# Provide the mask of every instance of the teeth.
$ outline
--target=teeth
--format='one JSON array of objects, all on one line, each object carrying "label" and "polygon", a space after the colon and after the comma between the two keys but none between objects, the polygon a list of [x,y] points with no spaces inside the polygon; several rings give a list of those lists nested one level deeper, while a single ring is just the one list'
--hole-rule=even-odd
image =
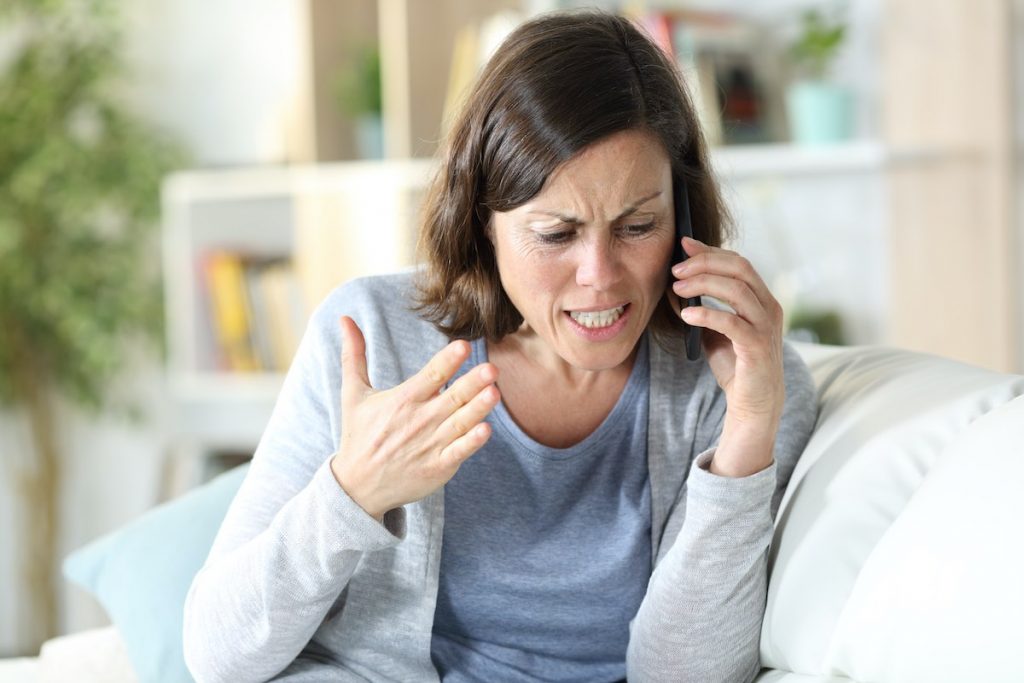
[{"label": "teeth", "polygon": [[625,305],[614,308],[601,311],[587,312],[570,311],[570,315],[574,321],[587,328],[599,328],[606,327],[617,321],[624,311]]}]

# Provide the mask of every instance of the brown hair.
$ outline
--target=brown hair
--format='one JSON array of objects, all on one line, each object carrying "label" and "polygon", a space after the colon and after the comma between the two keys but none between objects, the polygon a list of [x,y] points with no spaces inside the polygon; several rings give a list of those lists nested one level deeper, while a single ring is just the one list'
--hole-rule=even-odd
[{"label": "brown hair", "polygon": [[[590,10],[546,14],[525,23],[511,33],[485,67],[453,124],[440,154],[440,166],[430,186],[423,212],[420,246],[425,265],[418,280],[417,311],[451,338],[498,340],[519,328],[523,319],[501,287],[494,252],[486,231],[492,213],[513,210],[538,194],[553,171],[584,148],[616,132],[632,129],[650,130],[662,143],[671,162],[673,187],[686,181],[695,239],[720,247],[730,227],[728,215],[711,171],[706,142],[676,65],[628,20],[612,14]],[[681,323],[664,296],[648,324],[658,341],[671,348],[665,341],[682,333]]]}]

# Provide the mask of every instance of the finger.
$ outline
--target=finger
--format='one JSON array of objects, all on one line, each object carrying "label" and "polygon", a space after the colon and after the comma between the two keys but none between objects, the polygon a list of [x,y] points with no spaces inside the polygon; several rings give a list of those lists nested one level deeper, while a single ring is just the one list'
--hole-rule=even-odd
[{"label": "finger", "polygon": [[343,400],[350,400],[358,397],[372,389],[368,376],[364,337],[360,329],[353,319],[344,315],[340,320],[342,348],[341,353],[342,381],[342,394]]},{"label": "finger", "polygon": [[673,276],[677,278],[689,277],[699,272],[709,272],[713,253],[726,258],[730,255],[739,257],[736,252],[708,245],[689,237],[683,237],[682,242],[686,256],[684,260],[672,266],[671,271]]},{"label": "finger", "polygon": [[709,296],[728,304],[736,313],[756,327],[772,324],[772,319],[759,300],[746,282],[735,278],[708,274],[702,274],[677,281],[672,285],[672,290],[677,296],[684,297]]},{"label": "finger", "polygon": [[690,278],[697,274],[706,272],[733,277],[745,281],[766,310],[770,309],[775,302],[774,298],[758,272],[748,260],[736,252],[706,245],[685,237],[684,244],[691,257],[673,267],[672,272],[676,278]]},{"label": "finger", "polygon": [[755,348],[759,341],[759,336],[756,330],[752,325],[735,314],[723,311],[716,310],[702,306],[684,308],[681,316],[689,325],[710,329],[720,333],[740,347]]},{"label": "finger", "polygon": [[469,356],[470,348],[469,343],[461,339],[452,342],[436,354],[431,359],[420,371],[406,382],[406,386],[415,400],[426,401],[436,396],[438,393],[457,371]]},{"label": "finger", "polygon": [[490,363],[482,363],[471,370],[461,377],[435,399],[439,419],[445,419],[474,399],[482,390],[496,381],[498,376],[498,368]]},{"label": "finger", "polygon": [[440,456],[442,463],[448,466],[458,466],[475,453],[488,441],[492,433],[490,425],[486,423],[480,423],[464,435],[454,441],[441,451]]},{"label": "finger", "polygon": [[683,247],[684,253],[687,257],[687,260],[698,254],[706,252],[711,253],[733,254],[738,256],[737,252],[720,247],[712,246],[688,236],[682,238],[681,243]]},{"label": "finger", "polygon": [[438,435],[444,444],[452,442],[468,433],[483,421],[500,400],[500,393],[496,386],[488,385],[480,391],[468,402],[448,417],[438,428]]}]

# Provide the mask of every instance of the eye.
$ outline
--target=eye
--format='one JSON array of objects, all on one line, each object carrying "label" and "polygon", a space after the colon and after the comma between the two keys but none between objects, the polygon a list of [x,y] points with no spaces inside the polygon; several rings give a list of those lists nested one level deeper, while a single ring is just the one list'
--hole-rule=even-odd
[{"label": "eye", "polygon": [[571,240],[574,235],[574,231],[566,230],[553,232],[541,232],[536,235],[539,241],[546,244],[564,244]]},{"label": "eye", "polygon": [[656,226],[656,221],[650,221],[646,223],[626,225],[622,226],[621,230],[624,235],[628,237],[640,237],[649,234]]}]

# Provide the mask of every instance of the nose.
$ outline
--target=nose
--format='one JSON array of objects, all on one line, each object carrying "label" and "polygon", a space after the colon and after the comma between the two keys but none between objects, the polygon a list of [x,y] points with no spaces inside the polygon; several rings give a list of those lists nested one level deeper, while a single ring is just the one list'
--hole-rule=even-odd
[{"label": "nose", "polygon": [[599,291],[608,290],[620,280],[622,272],[622,264],[616,250],[609,240],[602,237],[598,237],[580,243],[580,255],[576,272],[576,281],[579,286],[592,288]]}]

